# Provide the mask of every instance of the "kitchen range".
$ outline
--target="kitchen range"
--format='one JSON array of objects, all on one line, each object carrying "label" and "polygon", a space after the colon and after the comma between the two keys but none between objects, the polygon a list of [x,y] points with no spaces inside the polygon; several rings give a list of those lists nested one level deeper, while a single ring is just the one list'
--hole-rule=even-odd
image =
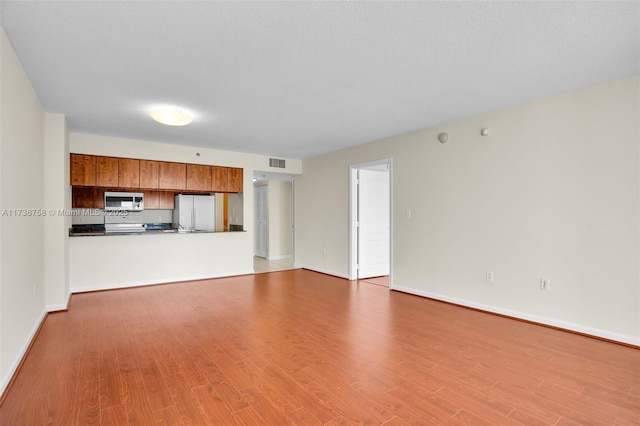
[{"label": "kitchen range", "polygon": [[141,213],[144,209],[144,197],[143,193],[122,192],[104,192],[104,208],[105,212],[104,223],[104,227],[105,233],[130,233],[145,232],[146,230],[144,226]]}]

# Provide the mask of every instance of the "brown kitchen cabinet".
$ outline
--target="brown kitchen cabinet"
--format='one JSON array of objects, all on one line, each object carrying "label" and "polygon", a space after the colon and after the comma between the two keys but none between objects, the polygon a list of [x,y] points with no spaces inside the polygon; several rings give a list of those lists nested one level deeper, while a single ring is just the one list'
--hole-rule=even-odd
[{"label": "brown kitchen cabinet", "polygon": [[96,157],[91,155],[71,154],[70,159],[70,184],[74,186],[94,186],[96,183]]},{"label": "brown kitchen cabinet", "polygon": [[159,168],[158,161],[146,160],[139,160],[139,187],[146,189],[157,189],[159,184],[158,169]]},{"label": "brown kitchen cabinet", "polygon": [[159,202],[159,209],[170,209],[170,210],[174,209],[174,192],[160,191],[158,192]]},{"label": "brown kitchen cabinet", "polygon": [[154,209],[159,209],[159,192],[157,191],[143,191],[144,201],[144,208],[145,210]]},{"label": "brown kitchen cabinet", "polygon": [[186,163],[158,162],[159,189],[180,190],[184,190],[186,187]]},{"label": "brown kitchen cabinet", "polygon": [[212,166],[212,182],[211,191],[216,192],[227,192],[228,182],[228,173],[229,167]]},{"label": "brown kitchen cabinet", "polygon": [[96,162],[96,186],[107,187],[118,187],[118,158],[114,157],[108,157],[98,156]]},{"label": "brown kitchen cabinet", "polygon": [[104,189],[95,187],[78,187],[72,187],[72,208],[85,208],[89,209],[104,208]]},{"label": "brown kitchen cabinet", "polygon": [[243,192],[243,168],[229,168],[229,174],[228,181],[227,192],[237,193],[239,192]]},{"label": "brown kitchen cabinet", "polygon": [[212,186],[212,167],[207,165],[187,164],[186,167],[186,190],[205,191],[210,191]]},{"label": "brown kitchen cabinet", "polygon": [[120,158],[118,161],[118,188],[140,188],[140,161],[136,159],[131,159]]},{"label": "brown kitchen cabinet", "polygon": [[174,207],[174,193],[167,191],[143,191],[144,197],[144,210],[155,210],[159,209],[172,210]]},{"label": "brown kitchen cabinet", "polygon": [[188,191],[204,193],[217,192],[221,193],[230,192],[243,192],[243,168],[238,168],[135,159],[77,154],[70,154],[70,182],[73,187],[81,186],[123,189],[133,189],[179,191]]}]

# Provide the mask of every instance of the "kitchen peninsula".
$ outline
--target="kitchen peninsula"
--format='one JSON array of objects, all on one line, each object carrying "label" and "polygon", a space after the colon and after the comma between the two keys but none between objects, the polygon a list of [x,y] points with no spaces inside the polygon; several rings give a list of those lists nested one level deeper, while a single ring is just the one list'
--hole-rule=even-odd
[{"label": "kitchen peninsula", "polygon": [[[73,262],[70,266],[70,286],[72,292],[77,292],[174,282],[253,273],[253,239],[244,231],[243,222],[244,207],[243,203],[244,173],[243,168],[130,158],[72,153],[70,159],[72,226],[68,233],[70,237],[104,236],[109,238],[69,238],[69,253]],[[202,230],[184,229],[173,221],[176,201],[183,193],[215,199],[215,225]],[[139,218],[140,229],[136,231],[111,232],[105,231],[105,216],[118,213]],[[120,207],[104,201],[111,194],[121,195],[136,194],[143,198],[143,208],[133,208],[125,202]]]},{"label": "kitchen peninsula", "polygon": [[249,232],[205,232],[177,233],[149,232],[138,236],[114,234],[102,237],[81,237],[69,238],[69,255],[73,261],[70,265],[70,289],[72,293],[184,281],[204,279],[253,273],[253,240]]}]

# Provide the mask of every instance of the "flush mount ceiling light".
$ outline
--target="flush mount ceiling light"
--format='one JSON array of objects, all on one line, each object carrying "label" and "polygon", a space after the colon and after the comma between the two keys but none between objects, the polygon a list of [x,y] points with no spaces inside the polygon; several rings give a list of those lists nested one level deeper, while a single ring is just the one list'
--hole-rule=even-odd
[{"label": "flush mount ceiling light", "polygon": [[171,126],[183,126],[191,123],[193,119],[192,115],[178,108],[170,107],[159,107],[152,109],[149,113],[150,117],[159,123]]}]

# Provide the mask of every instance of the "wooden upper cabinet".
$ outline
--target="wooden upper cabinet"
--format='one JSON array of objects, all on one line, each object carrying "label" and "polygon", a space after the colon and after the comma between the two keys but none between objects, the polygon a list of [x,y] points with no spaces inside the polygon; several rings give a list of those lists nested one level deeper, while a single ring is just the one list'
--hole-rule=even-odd
[{"label": "wooden upper cabinet", "polygon": [[70,159],[70,184],[77,186],[94,186],[96,183],[96,157],[91,155],[71,154]]},{"label": "wooden upper cabinet", "polygon": [[158,172],[159,178],[159,189],[163,189],[182,190],[186,189],[186,163],[159,162]]},{"label": "wooden upper cabinet", "polygon": [[167,209],[171,210],[174,209],[174,202],[175,198],[173,192],[161,191],[158,194],[159,209]]},{"label": "wooden upper cabinet", "polygon": [[186,180],[186,190],[207,191],[211,191],[212,182],[211,184],[212,178],[211,166],[191,164],[186,164],[186,171],[187,175]]},{"label": "wooden upper cabinet", "polygon": [[89,208],[93,209],[100,208],[104,208],[104,189],[95,187],[81,187],[77,186],[72,188],[72,208]]},{"label": "wooden upper cabinet", "polygon": [[[243,192],[243,168],[238,168],[135,159],[77,154],[70,154],[70,185],[75,186],[88,186],[112,188],[180,191],[184,190],[204,193],[213,192]],[[167,197],[165,205],[173,204],[173,198],[170,202]]]},{"label": "wooden upper cabinet", "polygon": [[139,180],[139,187],[146,189],[157,189],[159,184],[158,170],[159,166],[157,161],[145,160],[139,160],[139,171],[140,175]]},{"label": "wooden upper cabinet", "polygon": [[228,187],[227,191],[235,193],[239,192],[243,192],[243,168],[229,168],[229,172]]},{"label": "wooden upper cabinet", "polygon": [[94,208],[94,188],[76,187],[72,189],[72,208]]},{"label": "wooden upper cabinet", "polygon": [[174,207],[174,193],[169,191],[152,191],[144,190],[144,210],[150,210],[157,209],[172,210]]},{"label": "wooden upper cabinet", "polygon": [[140,161],[136,159],[129,159],[119,158],[118,170],[119,176],[118,183],[119,188],[140,188]]},{"label": "wooden upper cabinet", "polygon": [[143,190],[144,200],[144,208],[145,210],[154,209],[159,209],[159,191],[149,191],[145,190],[144,192]]},{"label": "wooden upper cabinet", "polygon": [[227,192],[228,182],[228,172],[229,168],[225,167],[215,166],[211,167],[212,171],[212,182],[211,191],[216,192]]},{"label": "wooden upper cabinet", "polygon": [[96,186],[109,187],[118,187],[118,158],[112,157],[106,157],[98,156],[96,163]]}]

